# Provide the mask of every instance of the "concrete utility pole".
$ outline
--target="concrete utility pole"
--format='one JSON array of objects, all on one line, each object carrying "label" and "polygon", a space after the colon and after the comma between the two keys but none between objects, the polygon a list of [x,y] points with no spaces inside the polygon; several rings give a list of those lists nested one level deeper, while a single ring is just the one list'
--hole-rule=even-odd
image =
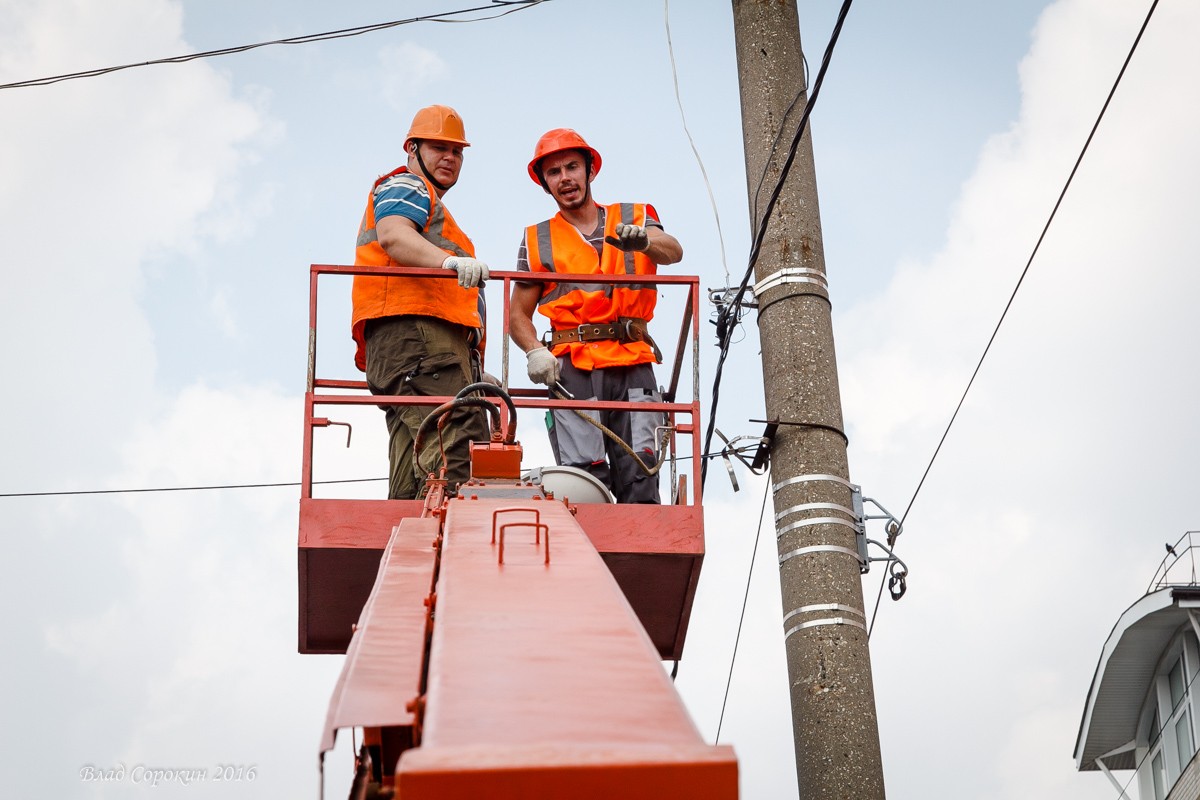
[{"label": "concrete utility pole", "polygon": [[[767,418],[781,421],[772,450],[771,466],[799,792],[803,800],[882,800],[885,795],[848,466],[835,356],[811,143],[806,130],[772,216],[755,269]],[[732,0],[752,225],[756,229],[782,167],[807,98],[795,0]],[[774,155],[769,151],[782,124],[784,130]],[[800,97],[784,125],[784,114],[800,91]]]}]

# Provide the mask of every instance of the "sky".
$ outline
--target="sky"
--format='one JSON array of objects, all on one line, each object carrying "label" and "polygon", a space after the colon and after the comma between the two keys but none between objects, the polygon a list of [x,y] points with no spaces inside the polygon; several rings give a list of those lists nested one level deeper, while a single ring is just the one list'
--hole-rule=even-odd
[{"label": "sky", "polygon": [[[744,271],[750,238],[731,9],[727,3],[551,2],[471,25],[422,22],[338,41],[283,47],[0,92],[0,368],[3,372],[0,501],[3,542],[0,780],[10,795],[79,798],[316,796],[318,737],[342,658],[295,654],[297,488],[18,497],[30,493],[299,481],[310,263],[347,263],[371,181],[400,164],[403,135],[417,107],[445,102],[461,112],[472,146],[447,204],[493,268],[511,268],[521,229],[554,211],[524,170],[538,135],[551,127],[576,127],[605,157],[597,199],[652,202],[705,289],[727,286]],[[1116,0],[854,4],[811,122],[852,480],[898,516],[911,507],[896,551],[911,570],[904,599],[882,599],[870,645],[888,797],[1088,798],[1116,796],[1100,773],[1077,774],[1072,753],[1087,691],[1106,637],[1122,611],[1142,595],[1169,541],[1198,526],[1190,489],[1199,479],[1195,321],[1199,109],[1187,99],[1200,67],[1200,9],[1182,2],[1161,2],[925,484],[917,486],[1151,4]],[[779,592],[768,524],[755,545],[765,483],[741,469],[736,493],[718,465],[704,496],[708,550],[677,686],[705,739],[735,746],[743,798],[771,800],[796,796]],[[0,0],[0,84],[465,8],[453,3],[111,0]],[[383,415],[368,409],[331,416],[355,423],[350,449],[336,428],[317,435],[317,479],[380,478],[387,472]],[[726,367],[718,425],[728,436],[754,435],[763,411],[756,325],[749,314]],[[322,299],[317,367],[325,377],[353,378],[347,283],[333,282]],[[80,780],[86,768],[208,769],[209,781],[191,786]],[[802,40],[815,68],[831,32],[838,4],[799,1]],[[340,796],[350,776],[345,737],[326,765],[328,796]],[[535,424],[522,424],[527,466],[550,457]],[[710,392],[717,348],[705,323],[700,393]],[[255,766],[255,781],[212,782],[213,771]],[[378,482],[323,490],[328,494],[384,496]],[[883,569],[877,564],[862,584],[871,611]],[[514,356],[512,383],[525,386],[523,357]],[[743,595],[747,612],[734,658]]]}]

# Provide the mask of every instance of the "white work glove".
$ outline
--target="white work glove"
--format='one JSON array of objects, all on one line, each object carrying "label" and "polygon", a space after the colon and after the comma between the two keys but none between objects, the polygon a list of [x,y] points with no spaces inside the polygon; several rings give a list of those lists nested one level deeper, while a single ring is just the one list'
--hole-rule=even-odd
[{"label": "white work glove", "polygon": [[483,284],[489,278],[489,268],[485,262],[473,258],[465,257],[449,256],[443,261],[442,268],[456,270],[459,285],[464,288],[473,288]]},{"label": "white work glove", "polygon": [[560,375],[560,366],[557,358],[545,347],[539,347],[527,353],[527,363],[528,375],[531,381],[543,384],[549,387],[557,383]]},{"label": "white work glove", "polygon": [[615,228],[616,240],[615,246],[624,251],[642,252],[649,248],[649,238],[645,227],[622,223],[618,223]]}]

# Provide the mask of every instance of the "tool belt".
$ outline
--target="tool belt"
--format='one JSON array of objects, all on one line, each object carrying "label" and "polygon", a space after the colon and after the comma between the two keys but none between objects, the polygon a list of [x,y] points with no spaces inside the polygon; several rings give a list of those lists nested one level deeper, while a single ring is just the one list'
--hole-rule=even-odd
[{"label": "tool belt", "polygon": [[649,333],[647,320],[628,317],[619,317],[615,322],[587,324],[573,328],[557,329],[546,333],[549,338],[548,345],[552,350],[560,344],[606,340],[615,340],[622,343],[637,342],[644,342],[651,346],[658,364],[663,362],[661,352]]}]

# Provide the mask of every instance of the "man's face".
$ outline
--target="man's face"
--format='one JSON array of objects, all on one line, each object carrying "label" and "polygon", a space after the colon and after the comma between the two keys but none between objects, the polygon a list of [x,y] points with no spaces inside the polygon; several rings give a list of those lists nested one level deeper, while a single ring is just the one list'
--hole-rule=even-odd
[{"label": "man's face", "polygon": [[[433,140],[422,140],[416,143],[425,166],[430,174],[426,175],[444,186],[452,186],[457,182],[463,161],[463,147],[457,144]],[[416,159],[410,155],[410,169],[419,169]]]},{"label": "man's face", "polygon": [[548,189],[562,210],[574,210],[583,206],[590,200],[590,191],[584,154],[576,149],[550,154],[541,161],[542,175]]}]

